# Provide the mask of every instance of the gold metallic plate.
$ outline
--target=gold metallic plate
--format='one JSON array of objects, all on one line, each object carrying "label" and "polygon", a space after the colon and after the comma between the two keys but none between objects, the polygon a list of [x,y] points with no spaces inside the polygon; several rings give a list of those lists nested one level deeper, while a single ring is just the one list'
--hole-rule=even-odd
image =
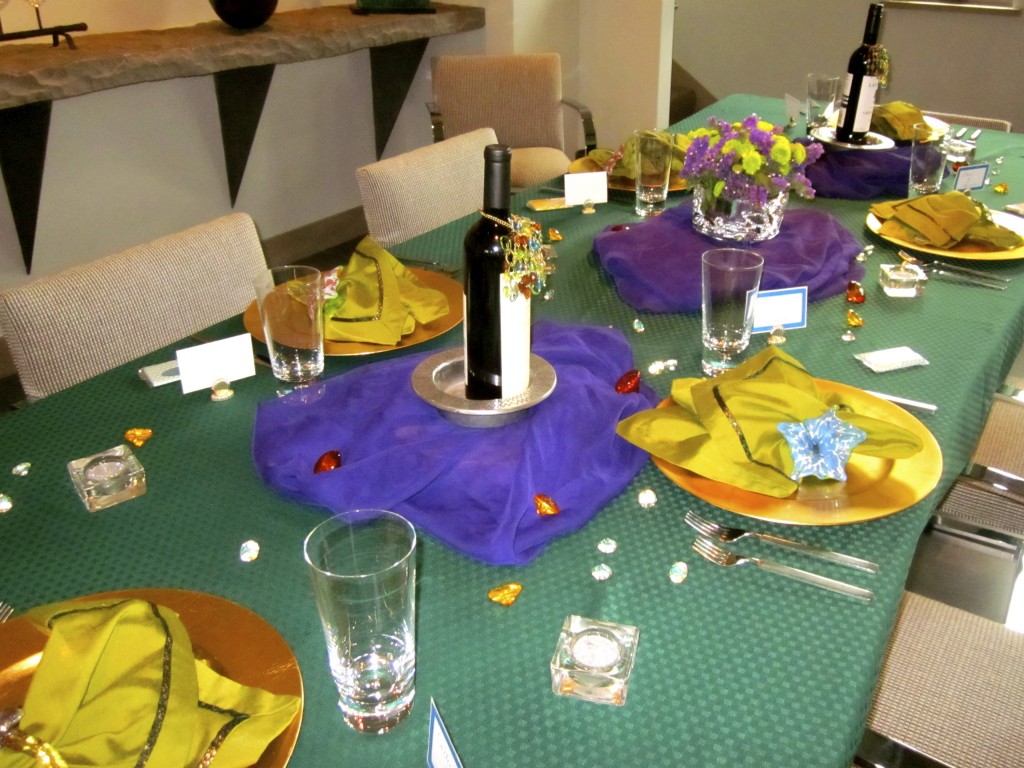
[{"label": "gold metallic plate", "polygon": [[[868,213],[866,223],[871,232],[898,246],[943,257],[977,261],[995,261],[1024,259],[1024,245],[1012,249],[996,250],[985,250],[983,245],[968,241],[958,244],[954,249],[943,249],[879,234],[882,223],[874,214]],[[1005,212],[990,209],[993,222],[1024,236],[1024,218]]]},{"label": "gold metallic plate", "polygon": [[[407,267],[425,286],[442,292],[448,300],[449,308],[448,315],[425,324],[417,324],[413,332],[403,337],[399,344],[391,346],[358,342],[348,342],[325,340],[324,349],[325,356],[353,356],[366,355],[401,349],[416,345],[439,336],[458,325],[463,320],[463,288],[460,282],[441,272],[415,267]],[[256,302],[252,302],[243,313],[243,322],[245,329],[256,339],[265,344],[265,336]]]},{"label": "gold metallic plate", "polygon": [[[854,453],[846,467],[846,482],[804,479],[796,493],[786,498],[777,498],[749,491],[701,476],[656,457],[652,457],[655,464],[671,481],[699,498],[721,508],[746,516],[775,523],[799,525],[837,525],[862,522],[888,516],[921,501],[936,485],[942,473],[942,453],[934,437],[919,420],[898,406],[870,395],[859,389],[840,383],[815,379],[819,392],[838,395],[860,413],[896,424],[916,434],[923,442],[923,449],[912,457],[901,459],[872,457]],[[677,407],[669,397],[659,407]]]},{"label": "gold metallic plate", "polygon": [[[196,657],[208,661],[215,671],[237,682],[278,694],[299,696],[300,707],[293,721],[267,748],[254,768],[284,768],[289,761],[301,727],[303,686],[298,663],[288,645],[275,629],[261,617],[241,605],[216,596],[184,590],[154,588],[117,591],[75,598],[81,600],[116,598],[140,599],[168,607],[178,614],[189,634]],[[19,707],[23,704],[33,674],[41,658],[47,637],[22,616],[0,624],[0,709]]]}]

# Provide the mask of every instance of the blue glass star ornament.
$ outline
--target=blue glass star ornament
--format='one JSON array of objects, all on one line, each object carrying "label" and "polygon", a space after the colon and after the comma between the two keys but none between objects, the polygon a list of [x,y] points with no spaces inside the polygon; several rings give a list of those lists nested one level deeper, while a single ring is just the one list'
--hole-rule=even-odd
[{"label": "blue glass star ornament", "polygon": [[838,417],[832,408],[819,417],[799,422],[779,423],[778,428],[788,442],[795,467],[791,477],[795,482],[809,475],[822,479],[846,480],[845,467],[854,448],[868,437],[864,431],[849,424]]}]

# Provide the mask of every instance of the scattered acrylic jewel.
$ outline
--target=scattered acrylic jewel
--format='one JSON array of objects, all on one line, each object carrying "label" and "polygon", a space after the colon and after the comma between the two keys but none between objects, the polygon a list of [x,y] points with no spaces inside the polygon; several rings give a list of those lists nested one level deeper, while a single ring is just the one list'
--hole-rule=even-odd
[{"label": "scattered acrylic jewel", "polygon": [[865,324],[863,319],[854,309],[848,309],[846,315],[846,322],[849,327],[854,328],[862,327]]},{"label": "scattered acrylic jewel", "polygon": [[666,371],[675,371],[679,362],[675,359],[669,359],[667,360],[656,360],[651,363],[648,368],[648,372],[653,375],[658,375]]},{"label": "scattered acrylic jewel", "polygon": [[599,551],[605,554],[609,554],[614,553],[617,549],[618,544],[614,539],[608,538],[604,538],[598,543],[597,548]]},{"label": "scattered acrylic jewel", "polygon": [[668,573],[670,581],[676,584],[679,584],[685,581],[688,575],[688,567],[687,562],[679,561],[672,564]]},{"label": "scattered acrylic jewel", "polygon": [[856,335],[851,329],[847,329],[841,336],[842,341],[849,343],[856,340]]},{"label": "scattered acrylic jewel", "polygon": [[620,394],[636,393],[639,389],[641,376],[640,371],[636,369],[632,369],[623,374],[618,380],[615,385],[615,390]]},{"label": "scattered acrylic jewel", "polygon": [[225,401],[232,398],[235,394],[228,381],[222,380],[218,380],[212,385],[210,399],[215,402]]},{"label": "scattered acrylic jewel", "polygon": [[560,509],[557,503],[549,496],[537,493],[534,497],[534,501],[537,514],[541,516],[553,516],[560,514]]},{"label": "scattered acrylic jewel", "polygon": [[22,477],[27,476],[31,467],[31,463],[27,462],[23,462],[14,466],[11,471],[13,475]]},{"label": "scattered acrylic jewel", "polygon": [[342,456],[338,450],[329,450],[320,456],[316,461],[314,465],[313,472],[318,473],[334,470],[342,466]]},{"label": "scattered acrylic jewel", "polygon": [[548,234],[549,242],[558,242],[563,240],[563,236],[560,231],[554,228],[548,228]]},{"label": "scattered acrylic jewel", "polygon": [[609,227],[609,231],[615,232],[628,231],[630,228],[630,226],[625,224],[617,224]]},{"label": "scattered acrylic jewel", "polygon": [[654,507],[657,502],[657,496],[654,490],[648,488],[641,491],[638,496],[638,502],[641,507],[647,509]]},{"label": "scattered acrylic jewel", "polygon": [[853,303],[857,304],[864,303],[866,297],[862,285],[857,281],[849,281],[846,290],[846,301],[849,303]]},{"label": "scattered acrylic jewel", "polygon": [[766,343],[771,346],[779,346],[785,344],[787,340],[785,333],[785,328],[782,326],[776,326],[771,331],[766,340]]},{"label": "scattered acrylic jewel", "polygon": [[13,508],[13,501],[10,496],[6,494],[0,493],[0,515],[9,511]]},{"label": "scattered acrylic jewel", "polygon": [[604,581],[609,579],[613,574],[611,567],[603,563],[594,567],[591,572],[592,577],[597,581]]},{"label": "scattered acrylic jewel", "polygon": [[643,322],[638,318],[633,321],[632,326],[633,330],[637,333],[642,333],[646,331],[645,326]]},{"label": "scattered acrylic jewel", "polygon": [[1002,183],[997,184],[991,189],[998,194],[1007,194],[1009,191],[1009,186],[1004,182],[1000,182]]},{"label": "scattered acrylic jewel", "polygon": [[240,548],[239,559],[243,562],[253,562],[258,558],[260,551],[260,547],[259,543],[253,540],[248,540],[242,544]]},{"label": "scattered acrylic jewel", "polygon": [[521,594],[523,588],[521,583],[511,582],[492,589],[488,592],[488,599],[505,607],[509,607],[513,605]]},{"label": "scattered acrylic jewel", "polygon": [[792,479],[798,481],[803,477],[812,476],[822,479],[846,480],[845,467],[854,448],[866,439],[867,435],[864,431],[844,421],[837,416],[834,409],[829,409],[822,416],[800,422],[782,422],[777,427],[788,443],[794,463],[794,469],[791,475]]},{"label": "scattered acrylic jewel", "polygon": [[875,246],[874,245],[866,245],[855,257],[858,262],[865,262],[874,250]]},{"label": "scattered acrylic jewel", "polygon": [[141,447],[151,438],[153,433],[152,429],[146,428],[129,428],[124,434],[124,439],[136,447]]}]

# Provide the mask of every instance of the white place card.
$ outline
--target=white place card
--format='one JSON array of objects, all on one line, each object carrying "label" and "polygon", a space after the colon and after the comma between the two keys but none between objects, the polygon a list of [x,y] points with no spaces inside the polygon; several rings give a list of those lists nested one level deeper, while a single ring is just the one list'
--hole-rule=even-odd
[{"label": "white place card", "polygon": [[806,285],[791,288],[759,291],[754,304],[754,315],[752,333],[767,333],[778,327],[788,329],[805,328],[807,324],[807,313],[808,295]]},{"label": "white place card", "polygon": [[256,375],[251,336],[246,333],[240,335],[179,350],[176,354],[183,394],[210,388],[219,380],[231,382]]},{"label": "white place card", "polygon": [[462,768],[462,763],[455,750],[443,721],[437,709],[433,698],[430,698],[430,706],[427,763],[428,768]]},{"label": "white place card", "polygon": [[603,171],[597,172],[573,173],[564,175],[565,205],[570,206],[582,205],[588,202],[595,203],[606,203],[608,199],[607,173]]},{"label": "white place card", "polygon": [[989,168],[989,164],[975,164],[977,165],[961,166],[957,171],[954,180],[954,190],[962,191],[983,189],[988,175]]},{"label": "white place card", "polygon": [[856,354],[853,356],[860,361],[874,372],[882,373],[922,365],[928,365],[929,361],[911,348],[906,346],[891,348]]}]

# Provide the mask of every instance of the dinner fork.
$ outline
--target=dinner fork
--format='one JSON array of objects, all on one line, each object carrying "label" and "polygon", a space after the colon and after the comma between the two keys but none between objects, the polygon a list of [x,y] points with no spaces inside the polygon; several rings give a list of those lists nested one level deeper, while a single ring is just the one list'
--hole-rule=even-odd
[{"label": "dinner fork", "polygon": [[747,537],[754,537],[762,541],[795,550],[814,557],[872,573],[877,573],[880,568],[877,564],[867,560],[779,537],[774,535],[725,526],[702,517],[690,509],[683,518],[695,530],[708,538],[721,542],[728,543]]},{"label": "dinner fork", "polygon": [[0,601],[0,624],[6,621],[13,615],[14,611],[13,606],[5,602]]},{"label": "dinner fork", "polygon": [[715,544],[709,539],[698,535],[692,546],[693,550],[706,559],[718,565],[728,567],[752,563],[765,570],[794,579],[798,581],[865,602],[871,601],[875,595],[869,590],[865,589],[816,574],[769,560],[758,558],[741,556]]}]

